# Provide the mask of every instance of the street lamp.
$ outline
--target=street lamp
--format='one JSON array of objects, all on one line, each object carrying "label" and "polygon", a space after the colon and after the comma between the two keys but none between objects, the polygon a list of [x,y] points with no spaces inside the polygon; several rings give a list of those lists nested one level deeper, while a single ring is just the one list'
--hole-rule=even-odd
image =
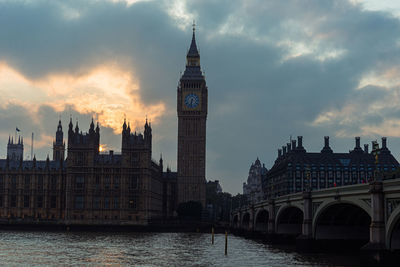
[{"label": "street lamp", "polygon": [[305,190],[306,192],[310,192],[311,190],[311,186],[310,171],[310,167],[308,164],[305,170],[306,170],[306,186]]},{"label": "street lamp", "polygon": [[380,180],[380,177],[378,177],[378,159],[380,152],[379,144],[376,140],[372,142],[372,143],[373,148],[372,153],[374,155],[375,159],[375,166],[374,177],[374,181]]}]

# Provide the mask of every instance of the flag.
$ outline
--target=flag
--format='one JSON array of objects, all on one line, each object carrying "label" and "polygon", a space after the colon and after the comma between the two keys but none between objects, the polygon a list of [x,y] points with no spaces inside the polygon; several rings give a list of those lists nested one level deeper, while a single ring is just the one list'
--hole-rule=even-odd
[{"label": "flag", "polygon": [[15,131],[20,132],[20,128],[19,130],[17,126],[16,129],[17,130]]}]

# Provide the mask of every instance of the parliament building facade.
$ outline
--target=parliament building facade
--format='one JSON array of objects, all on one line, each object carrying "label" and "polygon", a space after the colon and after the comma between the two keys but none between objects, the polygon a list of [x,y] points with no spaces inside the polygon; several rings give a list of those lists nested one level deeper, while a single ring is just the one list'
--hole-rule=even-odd
[{"label": "parliament building facade", "polygon": [[53,146],[53,157],[45,160],[23,160],[24,143],[22,137],[17,140],[9,139],[7,149],[7,159],[0,159],[0,224],[19,223],[48,223],[72,225],[146,225],[156,222],[162,222],[176,216],[176,211],[179,204],[191,201],[201,202],[205,206],[205,145],[207,106],[207,89],[204,77],[200,68],[200,57],[196,46],[194,30],[192,41],[187,57],[186,69],[179,82],[177,103],[178,119],[178,172],[163,171],[163,161],[161,157],[157,162],[152,159],[152,127],[146,120],[143,133],[133,133],[125,121],[122,127],[121,139],[121,152],[117,153],[110,151],[106,154],[99,152],[100,144],[100,128],[92,121],[87,132],[81,132],[77,122],[74,128],[71,118],[68,128],[68,139],[66,148],[61,121],[59,121]]}]

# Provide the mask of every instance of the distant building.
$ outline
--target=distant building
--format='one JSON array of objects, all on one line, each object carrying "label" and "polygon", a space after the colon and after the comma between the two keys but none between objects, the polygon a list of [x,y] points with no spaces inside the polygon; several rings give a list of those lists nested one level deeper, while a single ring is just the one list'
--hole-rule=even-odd
[{"label": "distant building", "polygon": [[243,195],[245,195],[246,196],[249,203],[255,203],[264,199],[263,185],[262,187],[263,182],[266,178],[267,169],[265,168],[265,164],[261,164],[260,160],[257,158],[255,162],[251,165],[249,172],[248,179],[247,177],[247,182],[243,183]]},{"label": "distant building", "polygon": [[218,193],[222,193],[222,188],[219,182],[219,180],[214,180],[216,181],[208,181],[206,185],[206,192],[209,193],[210,191],[214,192],[218,194]]},{"label": "distant building", "polygon": [[295,140],[278,150],[278,156],[273,166],[267,173],[268,179],[264,186],[266,192],[267,198],[271,198],[303,191],[308,189],[315,190],[338,186],[362,183],[366,183],[375,176],[375,170],[379,171],[378,176],[383,173],[393,171],[399,168],[399,163],[393,156],[387,146],[387,141],[386,137],[382,137],[382,146],[379,152],[378,161],[376,165],[375,160],[374,151],[369,152],[367,143],[362,150],[360,146],[360,137],[355,138],[355,148],[347,153],[334,153],[329,145],[329,137],[325,137],[324,146],[320,152],[307,152],[303,146],[302,141],[302,136],[298,136],[297,145]]}]

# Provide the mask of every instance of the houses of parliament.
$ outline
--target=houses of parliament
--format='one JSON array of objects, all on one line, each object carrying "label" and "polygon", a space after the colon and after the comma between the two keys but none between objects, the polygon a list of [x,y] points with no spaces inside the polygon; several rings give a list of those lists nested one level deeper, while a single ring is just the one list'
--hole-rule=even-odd
[{"label": "houses of parliament", "polygon": [[177,172],[164,171],[162,157],[157,162],[152,159],[152,128],[150,123],[146,122],[142,133],[133,133],[125,120],[122,126],[121,141],[121,152],[110,151],[106,154],[100,153],[100,127],[92,119],[87,132],[81,132],[77,122],[74,126],[71,120],[68,126],[68,137],[66,146],[61,120],[57,125],[53,147],[52,159],[38,160],[35,157],[30,161],[23,160],[24,143],[22,138],[9,138],[6,159],[0,159],[0,223],[49,223],[73,225],[146,225],[175,217],[178,204],[195,201],[205,205],[205,158],[207,103],[207,89],[204,76],[200,67],[200,58],[196,44],[194,28],[192,40],[187,56],[186,69],[179,82],[177,90],[178,134],[178,161]]}]

